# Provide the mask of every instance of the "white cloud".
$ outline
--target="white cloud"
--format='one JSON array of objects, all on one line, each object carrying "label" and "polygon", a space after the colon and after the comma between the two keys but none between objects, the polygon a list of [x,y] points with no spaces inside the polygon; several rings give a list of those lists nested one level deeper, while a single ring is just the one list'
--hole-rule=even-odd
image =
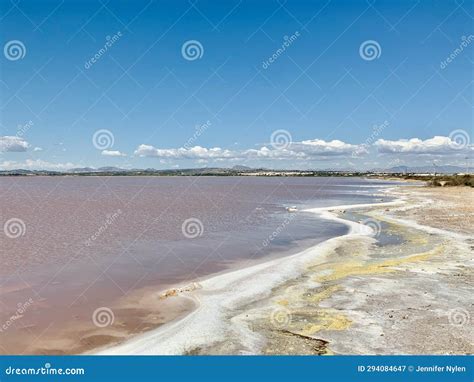
[{"label": "white cloud", "polygon": [[287,148],[274,149],[274,148],[264,146],[258,150],[248,150],[244,152],[252,157],[253,156],[259,158],[282,159],[301,159],[305,160],[312,159],[339,156],[349,156],[356,152],[360,155],[367,153],[367,149],[362,145],[354,145],[343,142],[339,140],[326,141],[318,139],[308,140],[298,142],[293,142],[289,144]]},{"label": "white cloud", "polygon": [[39,147],[36,147],[32,150],[36,152],[43,151],[43,148]]},{"label": "white cloud", "polygon": [[105,156],[116,157],[124,157],[128,156],[126,154],[121,152],[117,150],[103,150],[101,153],[101,155]]},{"label": "white cloud", "polygon": [[0,162],[0,170],[13,170],[17,169],[36,170],[51,170],[62,171],[67,170],[78,167],[80,167],[69,162],[65,163],[53,163],[38,159],[34,160],[28,159],[22,162],[14,161],[8,161]]},{"label": "white cloud", "polygon": [[440,155],[453,154],[472,149],[472,146],[454,141],[450,137],[440,136],[434,136],[433,138],[422,140],[418,138],[406,139],[402,139],[394,141],[380,139],[375,142],[375,145],[380,153],[418,154],[429,154]]},{"label": "white cloud", "polygon": [[328,156],[352,154],[356,150],[366,153],[367,152],[363,145],[354,145],[343,142],[339,140],[333,140],[327,142],[323,140],[316,139],[314,140],[309,140],[303,141],[300,143],[292,144],[292,148],[295,144],[298,147],[302,147],[307,152],[312,155],[319,155]]},{"label": "white cloud", "polygon": [[24,139],[17,136],[0,136],[0,152],[25,152],[30,146],[30,144],[24,140]]},{"label": "white cloud", "polygon": [[149,145],[142,144],[135,150],[135,155],[142,157],[156,157],[160,158],[183,159],[216,159],[231,158],[238,154],[237,153],[217,147],[208,149],[200,146],[195,146],[188,149],[183,147],[175,149],[159,149]]},{"label": "white cloud", "polygon": [[235,150],[230,150],[217,147],[207,149],[198,145],[191,148],[184,148],[160,149],[150,145],[141,144],[135,151],[135,155],[142,157],[153,157],[171,159],[219,160],[274,159],[272,160],[295,159],[308,160],[317,158],[322,159],[327,157],[342,156],[349,156],[354,152],[361,154],[368,153],[364,145],[353,145],[337,140],[327,142],[323,140],[316,139],[290,143],[287,148],[274,148],[271,146],[263,146],[259,149]]}]

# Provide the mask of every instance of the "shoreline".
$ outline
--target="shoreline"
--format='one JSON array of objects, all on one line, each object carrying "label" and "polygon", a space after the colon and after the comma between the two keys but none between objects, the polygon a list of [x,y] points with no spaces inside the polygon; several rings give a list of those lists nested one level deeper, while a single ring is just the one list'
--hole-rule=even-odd
[{"label": "shoreline", "polygon": [[[253,253],[253,249],[248,250],[235,248],[235,256],[223,256],[230,259],[214,266],[211,258],[209,271],[171,280],[164,271],[156,275],[150,269],[148,280],[136,288],[133,283],[141,268],[127,270],[118,264],[127,265],[122,259],[103,263],[114,265],[111,278],[104,277],[96,280],[94,287],[79,293],[82,289],[81,280],[75,278],[74,272],[79,272],[94,280],[97,263],[88,261],[88,256],[78,257],[77,266],[75,260],[61,278],[56,276],[56,269],[51,268],[52,277],[46,273],[42,275],[37,274],[38,285],[45,285],[45,291],[19,322],[1,337],[5,340],[1,347],[2,353],[33,354],[84,354],[117,345],[153,330],[187,315],[195,306],[194,300],[187,298],[177,298],[159,299],[160,291],[172,290],[177,285],[188,289],[190,283],[228,272],[292,255],[327,239],[347,233],[346,224],[329,223],[309,213],[302,213],[303,209],[320,205],[376,201],[370,195],[379,192],[375,189],[353,189],[354,198],[344,196],[351,191],[351,184],[357,184],[361,187],[380,187],[369,182],[359,181],[335,182],[341,197],[328,200],[323,196],[319,202],[306,204],[299,207],[300,213],[288,213],[278,220],[268,219],[268,233],[285,228],[288,222],[296,222],[294,227],[288,227],[288,232],[282,232],[275,243],[274,250],[267,250],[263,256],[246,256],[245,253]],[[3,289],[12,306],[18,301],[27,301],[32,288],[17,289],[12,290]],[[112,319],[110,324],[105,326],[97,325],[93,318],[102,311],[108,312]],[[301,179],[297,184],[302,184],[302,194],[317,194],[318,189],[309,189],[308,185],[321,183]],[[112,229],[120,230],[127,222],[117,220],[117,226],[111,227],[107,234],[114,235]],[[254,241],[260,243],[263,238],[269,236],[254,234]],[[100,246],[89,252],[100,254]],[[358,197],[359,191],[370,198]],[[192,253],[182,253],[187,256],[193,261]],[[19,244],[27,245],[29,241],[21,240]],[[31,341],[31,336],[38,337],[38,341]],[[41,279],[50,280],[45,284],[40,283]],[[264,181],[264,185],[276,183]],[[56,267],[61,268],[62,263],[58,262]],[[387,183],[382,182],[381,187],[386,187]],[[291,232],[297,233],[293,238]]]},{"label": "shoreline", "polygon": [[[119,345],[101,350],[99,354],[394,354],[426,354],[442,352],[450,348],[453,353],[470,353],[474,351],[465,338],[468,334],[466,325],[451,325],[449,313],[440,313],[444,305],[449,305],[449,298],[437,303],[440,307],[424,310],[411,307],[407,310],[417,310],[423,323],[415,323],[416,329],[436,339],[427,322],[441,322],[443,332],[439,337],[447,337],[446,341],[428,352],[421,350],[422,343],[416,334],[409,333],[410,343],[397,345],[386,344],[393,331],[403,336],[393,319],[397,312],[403,310],[405,303],[396,296],[399,282],[408,284],[415,292],[406,296],[412,306],[417,306],[416,291],[423,290],[424,298],[432,302],[427,294],[433,294],[436,300],[439,283],[435,269],[427,273],[426,268],[442,265],[448,270],[459,270],[451,260],[439,260],[440,254],[456,252],[461,247],[461,257],[469,255],[465,241],[469,235],[420,224],[413,220],[391,216],[395,213],[420,209],[424,204],[415,198],[416,192],[402,185],[385,190],[390,196],[398,197],[393,202],[339,206],[310,209],[325,218],[342,222],[351,228],[347,234],[327,240],[297,254],[211,277],[200,282],[200,289],[180,293],[181,298],[191,298],[198,307],[185,317],[166,324],[152,331],[143,333]],[[353,211],[365,210],[366,216],[375,216],[395,230],[403,231],[409,242],[404,248],[408,251],[397,256],[373,260],[370,252],[377,241],[371,228],[341,216],[342,210]],[[458,309],[470,319],[471,306],[468,302],[467,290],[462,289],[462,297],[455,283],[453,288],[449,287],[442,293],[456,299],[461,308],[454,307],[449,311]],[[334,261],[333,254],[344,250],[359,252],[357,261],[350,257]],[[369,297],[385,308],[383,312],[367,303]],[[360,342],[360,336],[371,337],[360,345],[347,345]],[[394,208],[391,214],[380,213],[389,207]],[[472,270],[466,269],[462,277],[467,279]],[[399,318],[410,322],[408,313]],[[307,311],[309,305],[317,305],[315,310]],[[417,273],[414,282],[409,273]],[[393,343],[403,342],[395,336]],[[367,290],[366,296],[362,296],[360,290]],[[386,299],[390,294],[394,301]],[[437,202],[429,199],[428,204]]]},{"label": "shoreline", "polygon": [[[212,310],[210,306],[219,307],[219,300],[225,300],[228,307],[239,306],[245,298],[257,300],[270,296],[273,288],[288,280],[299,276],[305,263],[319,256],[321,261],[326,254],[333,250],[347,237],[355,237],[370,240],[373,231],[370,227],[339,217],[333,212],[339,210],[352,210],[364,208],[397,206],[405,203],[401,198],[389,202],[342,205],[305,209],[301,211],[318,214],[321,218],[338,222],[348,227],[349,231],[343,235],[328,239],[312,247],[292,255],[281,258],[277,258],[244,268],[227,270],[201,280],[159,292],[159,296],[166,296],[166,298],[185,299],[192,301],[195,307],[186,315],[166,323],[155,329],[136,335],[122,343],[114,346],[94,350],[87,354],[193,354],[214,334],[220,331],[226,331],[223,324],[225,320],[224,314],[217,309]],[[269,275],[273,269],[287,267],[285,272],[275,272],[266,281],[268,285],[262,285],[251,292],[246,288],[238,293],[234,291],[237,283],[250,283],[257,280],[261,283],[260,276]],[[196,340],[197,346],[187,339],[192,338],[192,334],[203,330],[201,338]],[[207,329],[201,327],[200,322],[206,322]],[[210,323],[214,325],[209,331]],[[244,336],[249,333],[240,333]],[[153,347],[152,343],[158,344]],[[182,340],[176,338],[178,335]]]},{"label": "shoreline", "polygon": [[[266,325],[258,309],[254,310],[258,327],[267,336],[267,345],[262,354],[472,354],[474,350],[474,339],[469,325],[473,312],[469,280],[474,276],[473,268],[472,235],[452,231],[458,224],[451,225],[449,230],[431,227],[438,224],[441,210],[445,216],[461,209],[472,220],[474,210],[465,206],[465,199],[473,196],[472,191],[466,188],[445,190],[420,187],[415,189],[402,186],[388,191],[391,195],[400,197],[406,203],[394,208],[371,208],[360,211],[368,220],[368,226],[376,222],[377,240],[364,246],[362,242],[350,239],[342,245],[326,264],[310,263],[305,273],[299,280],[290,281],[276,290],[273,299],[267,300],[267,309],[275,309],[279,306],[283,306],[289,317],[282,327],[277,328]],[[383,245],[385,236],[404,240]],[[429,224],[419,224],[417,220],[426,215]],[[444,199],[452,200],[448,208]],[[322,342],[324,346],[315,346],[316,341]],[[459,222],[456,213],[452,220]],[[427,200],[426,195],[432,195],[432,200]]]}]

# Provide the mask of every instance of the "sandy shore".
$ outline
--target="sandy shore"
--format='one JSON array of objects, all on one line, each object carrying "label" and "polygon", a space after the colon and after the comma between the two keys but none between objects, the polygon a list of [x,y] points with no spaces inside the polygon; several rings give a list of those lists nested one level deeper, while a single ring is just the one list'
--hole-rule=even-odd
[{"label": "sandy shore", "polygon": [[217,276],[204,281],[191,291],[184,290],[168,298],[173,299],[192,299],[198,307],[188,316],[141,335],[121,345],[105,350],[101,354],[457,354],[474,353],[474,340],[471,324],[474,308],[472,300],[473,264],[473,208],[474,190],[467,188],[435,188],[403,186],[389,190],[390,196],[398,197],[396,202],[374,205],[337,207],[311,210],[326,218],[344,222],[351,228],[348,234],[327,241],[296,255]]}]

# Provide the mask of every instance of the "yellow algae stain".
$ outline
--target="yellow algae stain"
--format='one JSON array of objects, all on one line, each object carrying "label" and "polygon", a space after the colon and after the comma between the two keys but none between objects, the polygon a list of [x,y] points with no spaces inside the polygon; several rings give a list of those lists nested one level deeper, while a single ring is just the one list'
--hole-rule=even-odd
[{"label": "yellow algae stain", "polygon": [[409,243],[419,245],[427,245],[429,242],[428,237],[426,234],[420,233],[416,233],[408,231],[404,231],[406,232],[403,232],[403,236]]},{"label": "yellow algae stain", "polygon": [[348,318],[341,314],[330,311],[321,311],[314,317],[316,322],[307,324],[303,329],[302,334],[305,335],[310,336],[322,330],[338,330],[338,331],[347,329],[351,324],[351,322]]},{"label": "yellow algae stain", "polygon": [[279,300],[281,301],[277,301],[277,304],[284,306],[288,306],[289,305],[289,301],[287,300]]},{"label": "yellow algae stain", "polygon": [[439,254],[443,252],[445,245],[439,245],[433,249],[429,251],[418,254],[405,257],[397,259],[392,259],[384,261],[384,262],[378,266],[386,267],[392,267],[402,265],[408,263],[422,261],[426,260],[431,257]]},{"label": "yellow algae stain", "polygon": [[333,266],[333,272],[330,274],[316,277],[316,281],[320,282],[324,282],[338,280],[350,276],[374,274],[392,272],[397,270],[392,268],[408,263],[423,261],[442,252],[444,247],[442,244],[431,250],[426,252],[397,259],[391,259],[376,263],[366,264],[368,263],[354,262],[340,263]]},{"label": "yellow algae stain", "polygon": [[330,286],[319,292],[308,297],[305,296],[304,298],[309,301],[315,303],[319,303],[323,300],[327,299],[328,298],[334,293],[341,288],[335,284],[334,286]]},{"label": "yellow algae stain", "polygon": [[[441,244],[431,250],[409,256],[370,263],[352,260],[350,261],[326,264],[310,267],[312,271],[323,273],[316,277],[317,282],[324,282],[337,280],[354,275],[377,274],[397,271],[396,267],[409,263],[413,263],[427,260],[431,257],[442,253],[445,246]],[[351,326],[352,321],[339,311],[329,308],[318,308],[309,314],[305,312],[304,316],[308,322],[298,329],[301,335],[310,337],[321,331],[339,331],[346,330]],[[343,288],[341,285],[331,285],[324,287],[320,287],[319,292],[309,295],[303,294],[302,299],[308,302],[318,304]],[[286,299],[282,299],[276,302],[285,307],[290,306],[290,300]],[[325,354],[330,356],[331,352],[328,346]],[[332,271],[329,275],[325,271]],[[294,326],[299,326],[296,321]]]},{"label": "yellow algae stain", "polygon": [[376,265],[368,265],[365,263],[360,263],[350,262],[352,263],[339,264],[334,266],[332,273],[327,275],[317,277],[317,282],[324,282],[338,280],[349,276],[353,276],[369,274],[373,273],[388,272],[392,270],[386,269],[387,270],[380,269],[380,271]]}]

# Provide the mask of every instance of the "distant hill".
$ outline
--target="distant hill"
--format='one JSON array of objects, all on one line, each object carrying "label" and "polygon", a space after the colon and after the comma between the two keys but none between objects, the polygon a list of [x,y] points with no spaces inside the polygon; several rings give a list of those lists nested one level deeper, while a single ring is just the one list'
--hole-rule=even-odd
[{"label": "distant hill", "polygon": [[64,172],[76,173],[93,172],[97,171],[97,170],[93,168],[86,167],[84,168],[74,168],[66,171]]},{"label": "distant hill", "polygon": [[248,171],[252,170],[252,168],[247,166],[241,165],[236,165],[232,167],[232,170],[241,171]]},{"label": "distant hill", "polygon": [[122,172],[129,171],[124,169],[116,167],[101,167],[97,169],[97,171],[102,172]]}]

